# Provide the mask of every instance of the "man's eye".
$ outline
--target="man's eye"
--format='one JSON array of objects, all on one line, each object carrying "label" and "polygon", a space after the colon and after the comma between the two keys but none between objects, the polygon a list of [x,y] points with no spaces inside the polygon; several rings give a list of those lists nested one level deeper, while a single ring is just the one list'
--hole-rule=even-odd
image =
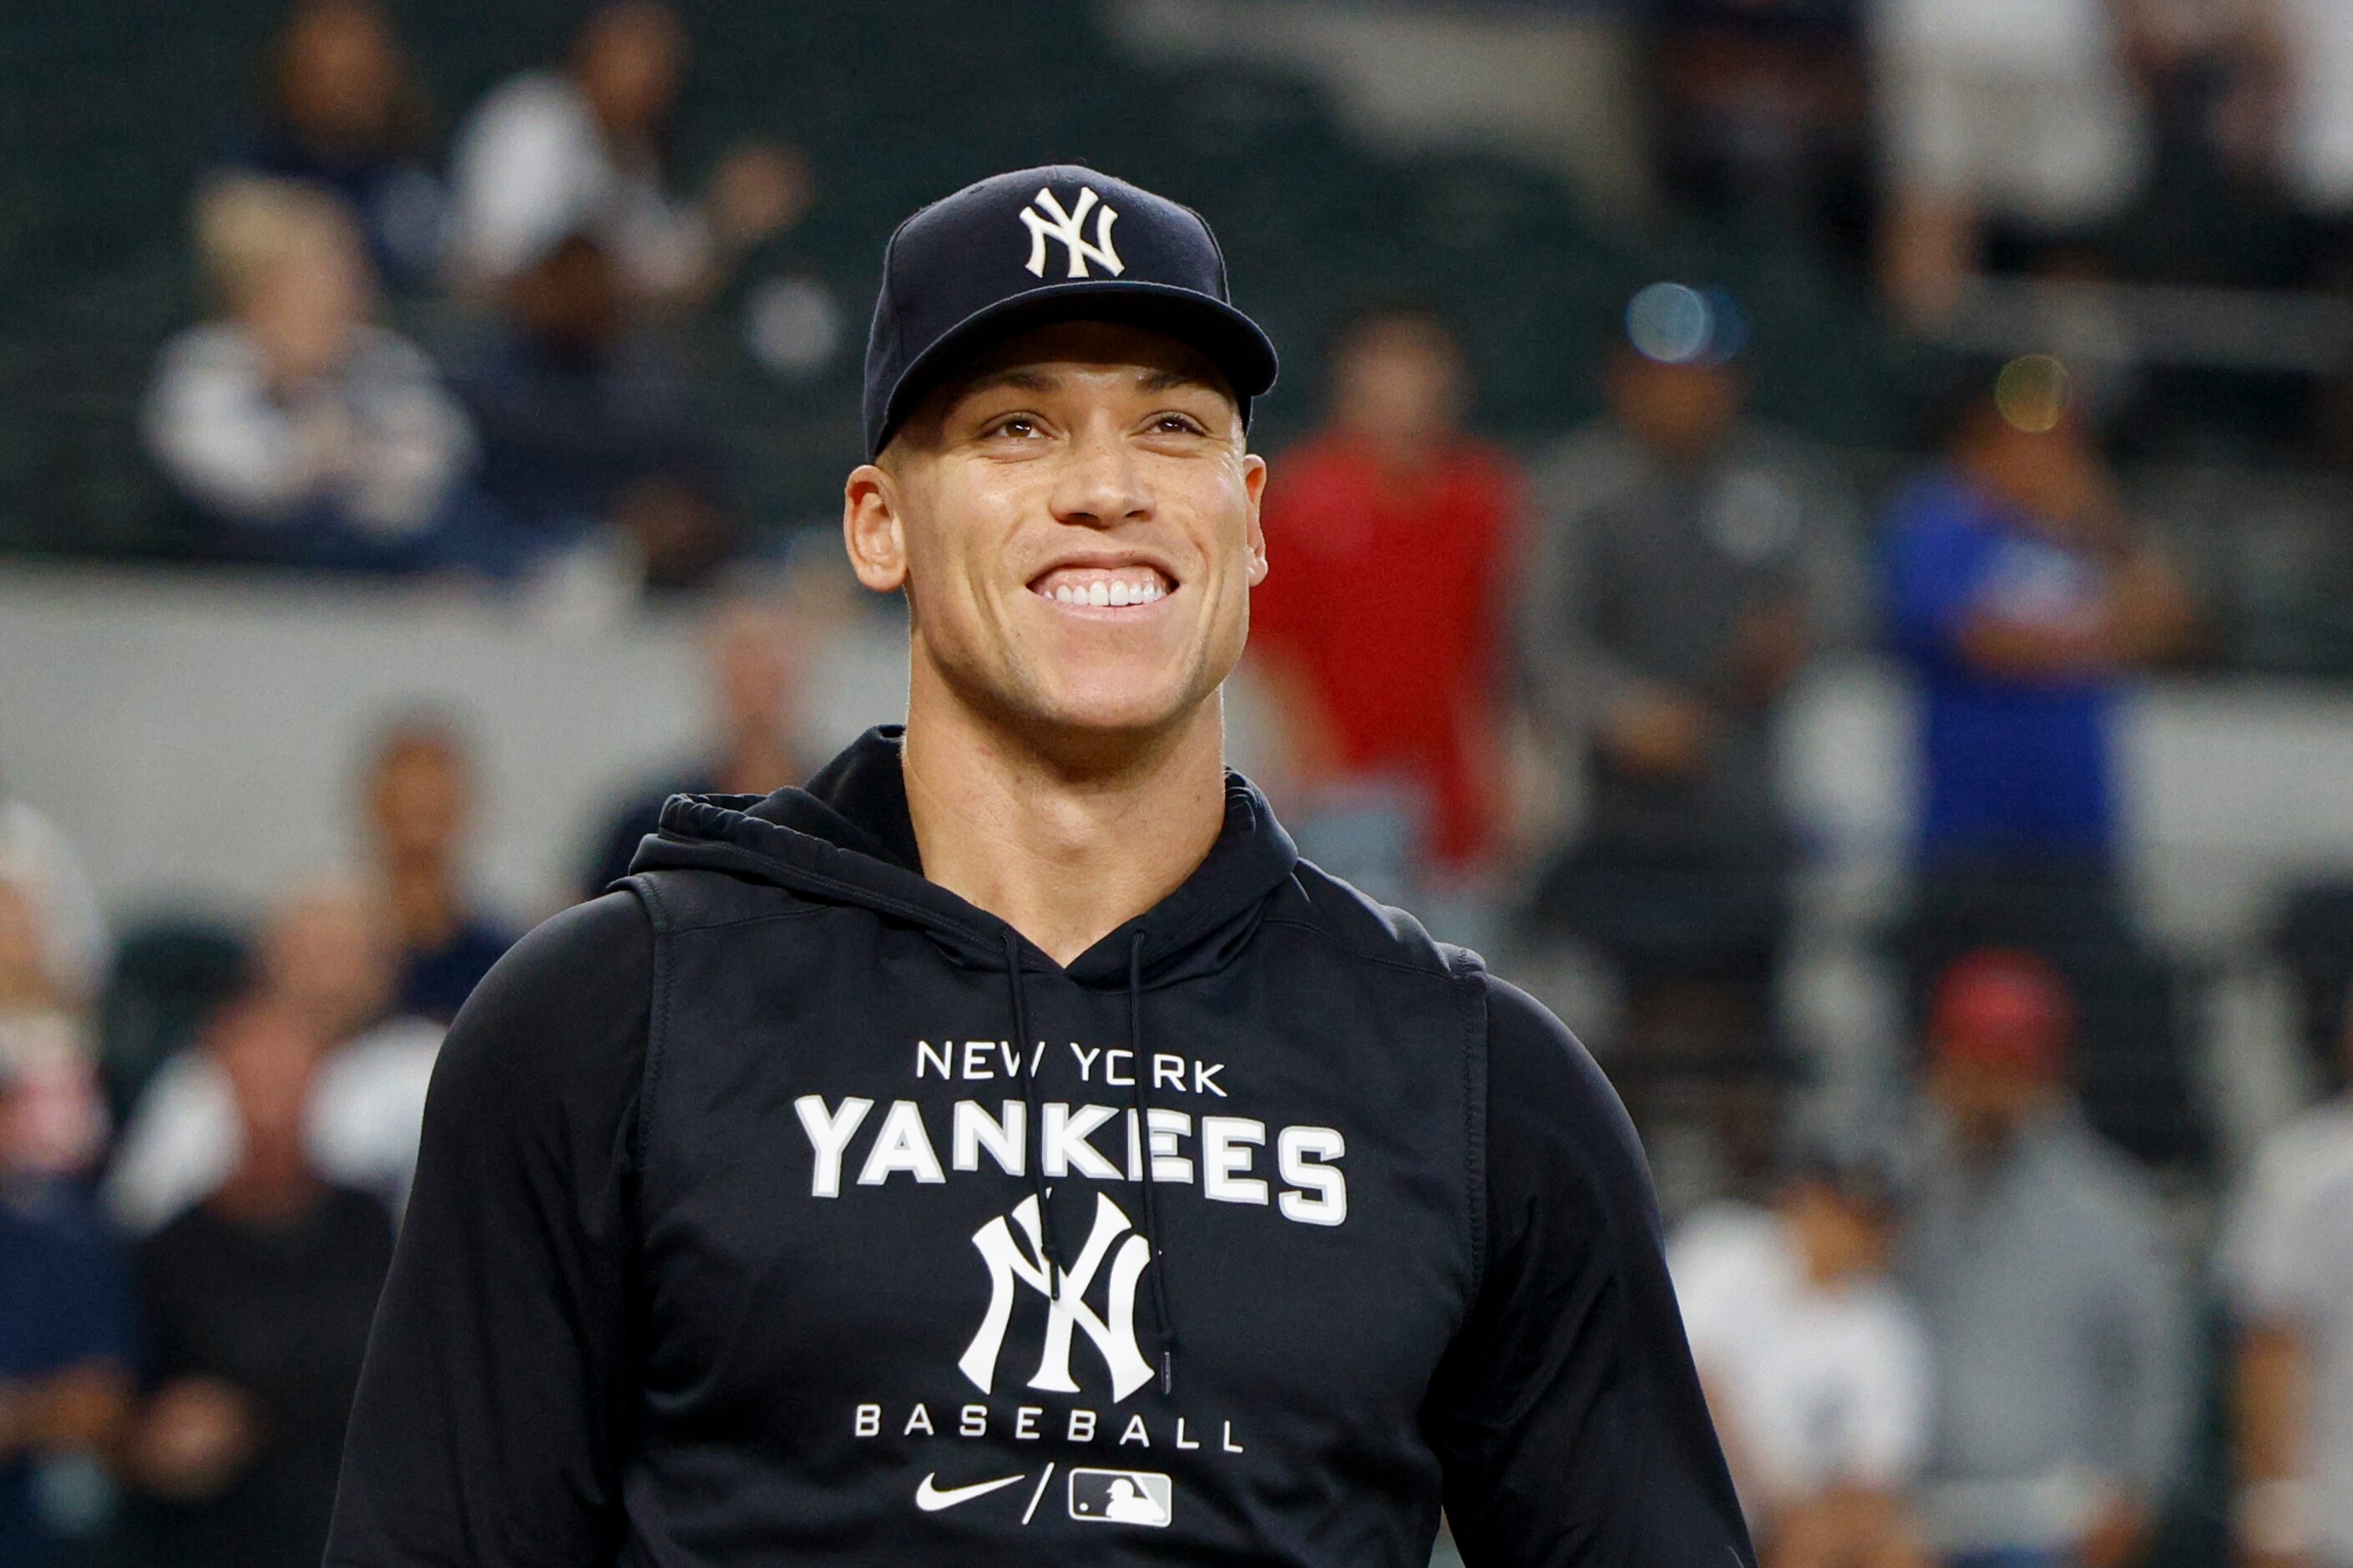
[{"label": "man's eye", "polygon": [[1153,426],[1156,433],[1197,435],[1206,433],[1198,422],[1183,414],[1166,413],[1155,417]]},{"label": "man's eye", "polygon": [[1037,420],[1026,416],[1013,416],[1000,420],[991,427],[990,434],[1009,436],[1023,438],[1033,437],[1039,434]]}]

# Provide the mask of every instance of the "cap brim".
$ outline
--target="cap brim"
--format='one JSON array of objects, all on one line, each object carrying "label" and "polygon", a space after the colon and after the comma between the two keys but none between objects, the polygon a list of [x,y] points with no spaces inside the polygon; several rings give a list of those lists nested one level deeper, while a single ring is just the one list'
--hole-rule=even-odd
[{"label": "cap brim", "polygon": [[918,402],[956,363],[1005,338],[1060,321],[1098,321],[1156,331],[1200,350],[1220,370],[1241,403],[1246,425],[1250,400],[1267,393],[1277,380],[1278,360],[1271,340],[1250,318],[1229,303],[1198,291],[1162,283],[1085,280],[1032,289],[975,312],[942,336],[902,372],[887,400],[881,429],[872,437],[873,455],[879,452]]}]

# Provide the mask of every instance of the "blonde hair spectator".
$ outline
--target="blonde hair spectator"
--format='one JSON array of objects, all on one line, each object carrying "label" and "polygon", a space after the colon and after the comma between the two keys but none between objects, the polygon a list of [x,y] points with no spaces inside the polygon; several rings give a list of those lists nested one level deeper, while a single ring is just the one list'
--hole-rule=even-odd
[{"label": "blonde hair spectator", "polygon": [[212,181],[197,196],[193,217],[195,249],[209,289],[225,313],[242,316],[289,263],[315,264],[322,258],[356,253],[360,247],[358,226],[343,202],[327,191],[290,181],[232,175]]}]

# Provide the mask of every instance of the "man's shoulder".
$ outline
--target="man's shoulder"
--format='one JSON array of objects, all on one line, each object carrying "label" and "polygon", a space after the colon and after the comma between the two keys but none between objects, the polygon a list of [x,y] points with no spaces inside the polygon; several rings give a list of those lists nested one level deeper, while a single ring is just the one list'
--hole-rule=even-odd
[{"label": "man's shoulder", "polygon": [[445,1140],[547,1140],[570,1124],[605,1125],[634,1101],[647,1060],[654,991],[655,958],[653,930],[635,895],[622,890],[574,905],[542,922],[515,943],[482,978],[458,1014],[433,1062],[425,1113],[428,1146],[438,1134]]},{"label": "man's shoulder", "polygon": [[2353,1197],[2353,1104],[2339,1100],[2309,1110],[2283,1123],[2262,1142],[2250,1175],[2254,1188],[2277,1202],[2302,1203],[2323,1192]]},{"label": "man's shoulder", "polygon": [[569,906],[538,923],[511,945],[493,967],[491,975],[525,983],[548,980],[579,964],[624,961],[640,952],[650,956],[653,931],[646,909],[638,894],[622,888]]},{"label": "man's shoulder", "polygon": [[497,1038],[501,1055],[512,1062],[516,1038],[561,1039],[575,1030],[609,1033],[617,1011],[642,1019],[649,1001],[654,973],[654,931],[644,907],[635,893],[621,889],[571,906],[546,919],[519,939],[492,964],[460,1010],[440,1055],[443,1064],[468,1054],[467,1042],[487,1037]]},{"label": "man's shoulder", "polygon": [[1436,980],[1452,980],[1482,972],[1482,961],[1468,950],[1440,941],[1409,911],[1382,902],[1312,862],[1302,858],[1290,878],[1291,896],[1278,900],[1269,917],[1279,922],[1319,932],[1342,957],[1372,965],[1424,973]]},{"label": "man's shoulder", "polygon": [[2159,1234],[2165,1223],[2164,1196],[2154,1175],[2095,1129],[2079,1113],[2072,1112],[2055,1121],[2042,1137],[2038,1173],[2046,1201],[2069,1205],[2087,1220],[2097,1222],[2105,1235],[2118,1242],[2145,1243]]}]

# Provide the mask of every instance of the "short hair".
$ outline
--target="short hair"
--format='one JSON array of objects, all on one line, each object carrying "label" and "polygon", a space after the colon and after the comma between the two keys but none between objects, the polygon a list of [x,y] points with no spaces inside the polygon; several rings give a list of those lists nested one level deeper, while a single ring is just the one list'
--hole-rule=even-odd
[{"label": "short hair", "polygon": [[474,762],[474,744],[466,725],[454,714],[440,709],[420,706],[402,711],[377,726],[364,753],[363,779],[375,779],[400,755],[419,749],[439,752],[454,760],[462,771],[471,772]]},{"label": "short hair", "polygon": [[343,200],[322,188],[296,181],[231,176],[212,182],[198,195],[195,213],[195,248],[208,284],[222,305],[233,312],[244,308],[272,273],[287,261],[323,243],[359,247],[359,226]]},{"label": "short hair", "polygon": [[1371,301],[1358,305],[1344,317],[1333,333],[1328,355],[1335,361],[1355,352],[1374,336],[1393,332],[1411,335],[1458,356],[1465,353],[1462,334],[1454,320],[1433,300],[1409,297]]}]

